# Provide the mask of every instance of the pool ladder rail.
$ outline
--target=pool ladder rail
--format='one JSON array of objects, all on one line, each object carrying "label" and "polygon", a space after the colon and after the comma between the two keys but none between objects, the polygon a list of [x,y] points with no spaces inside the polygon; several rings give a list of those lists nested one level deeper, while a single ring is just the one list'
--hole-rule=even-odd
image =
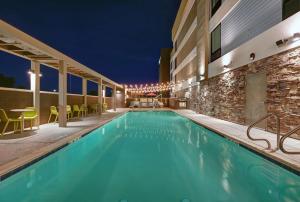
[{"label": "pool ladder rail", "polygon": [[284,141],[289,137],[294,134],[298,131],[300,131],[300,124],[299,126],[295,128],[289,132],[282,136],[282,138],[280,140],[279,147],[282,152],[288,154],[300,154],[300,151],[289,151],[284,148]]},{"label": "pool ladder rail", "polygon": [[300,154],[300,151],[289,151],[284,148],[284,141],[289,137],[294,134],[298,131],[300,130],[300,125],[289,132],[283,135],[280,134],[280,119],[279,115],[270,113],[271,114],[268,114],[251,124],[247,129],[247,136],[250,140],[257,141],[265,141],[267,144],[268,145],[266,149],[269,150],[271,149],[271,144],[269,140],[264,138],[255,138],[250,135],[250,133],[251,129],[261,122],[273,116],[276,118],[276,132],[277,136],[276,143],[276,148],[271,151],[274,152],[280,149],[283,153],[290,154]]},{"label": "pool ladder rail", "polygon": [[276,148],[272,151],[277,151],[279,149],[280,137],[280,117],[276,114],[268,114],[256,121],[247,128],[247,135],[250,140],[257,141],[265,141],[267,144],[268,145],[266,149],[269,150],[271,149],[271,144],[269,140],[264,138],[255,138],[250,135],[250,133],[251,129],[261,122],[269,118],[270,117],[274,116],[276,119],[276,126],[277,130],[276,131],[277,137],[277,141]]}]

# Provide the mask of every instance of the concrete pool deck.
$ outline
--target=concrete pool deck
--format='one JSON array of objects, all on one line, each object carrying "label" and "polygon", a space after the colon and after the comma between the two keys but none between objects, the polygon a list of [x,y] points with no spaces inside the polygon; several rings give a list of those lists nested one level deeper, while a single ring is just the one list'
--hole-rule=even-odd
[{"label": "concrete pool deck", "polygon": [[[270,151],[265,149],[267,145],[264,141],[252,141],[246,136],[247,126],[245,126],[222,120],[208,116],[200,114],[198,114],[191,110],[172,110],[180,115],[190,119],[209,129],[222,135],[233,141],[234,141],[268,157],[279,162],[280,163],[300,172],[300,155],[296,155],[286,154],[279,150],[275,152]],[[276,134],[268,132],[255,128],[251,130],[251,136],[258,138],[264,138],[268,139],[271,143],[272,149],[276,148]],[[287,150],[292,151],[300,151],[300,141],[292,138],[287,138],[284,145]]]},{"label": "concrete pool deck", "polygon": [[[39,130],[25,132],[30,134],[25,137],[14,139],[0,139],[0,181],[2,176],[13,171],[21,166],[29,163],[40,157],[45,155],[50,152],[54,151],[58,148],[79,138],[90,131],[99,127],[119,116],[129,111],[138,111],[153,110],[152,108],[144,109],[135,109],[119,108],[116,112],[110,111],[101,115],[102,116],[96,115],[74,120],[68,123],[68,128],[59,128],[58,125],[53,123],[41,125]],[[160,109],[156,109],[154,110],[173,111],[202,125],[232,140],[253,150],[279,162],[300,172],[300,155],[288,155],[283,153],[279,150],[275,152],[265,150],[266,144],[260,141],[252,141],[247,138],[246,134],[247,126],[244,126],[204,115],[198,114],[190,110],[174,110],[164,108]],[[263,137],[269,139],[274,149],[276,143],[276,135],[265,131],[254,128],[252,133],[256,137]],[[297,140],[289,138],[286,142],[285,147],[289,150],[300,150],[300,140]]]},{"label": "concrete pool deck", "polygon": [[[25,131],[22,138],[12,139],[0,139],[0,176],[9,172],[23,165],[32,161],[37,158],[46,154],[52,151],[69,142],[74,141],[74,139],[78,138],[92,130],[97,128],[103,125],[117,117],[127,112],[129,110],[124,108],[120,108],[115,112],[110,110],[100,116],[98,115],[91,115],[87,117],[72,120],[68,123],[66,128],[60,128],[57,123],[44,124],[40,126],[40,130]],[[9,136],[10,134],[6,135]]]}]

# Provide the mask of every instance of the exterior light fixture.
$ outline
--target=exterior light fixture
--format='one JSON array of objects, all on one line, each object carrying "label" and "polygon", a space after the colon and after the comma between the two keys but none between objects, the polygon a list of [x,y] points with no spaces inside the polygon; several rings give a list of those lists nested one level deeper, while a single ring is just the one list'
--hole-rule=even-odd
[{"label": "exterior light fixture", "polygon": [[28,73],[30,75],[34,74],[35,73],[31,70],[29,70]]},{"label": "exterior light fixture", "polygon": [[294,42],[300,40],[300,33],[295,33],[293,36],[292,42],[293,41]]},{"label": "exterior light fixture", "polygon": [[287,44],[288,43],[296,42],[296,41],[300,40],[300,33],[294,33],[293,36],[292,36],[288,38],[283,39],[276,41],[276,45],[279,47],[281,47]]},{"label": "exterior light fixture", "polygon": [[283,39],[276,41],[276,45],[279,47],[281,47],[285,45],[286,45],[286,44],[288,41],[288,39]]},{"label": "exterior light fixture", "polygon": [[251,53],[250,56],[250,60],[254,61],[252,60],[254,60],[256,55],[254,54],[256,53]]},{"label": "exterior light fixture", "polygon": [[56,92],[58,90],[54,89],[53,88],[53,92]]},{"label": "exterior light fixture", "polygon": [[[34,75],[34,71],[30,69],[28,72],[29,75]],[[40,72],[39,76],[42,77],[43,76]]]},{"label": "exterior light fixture", "polygon": [[229,65],[224,65],[223,68],[225,69],[229,69]]}]

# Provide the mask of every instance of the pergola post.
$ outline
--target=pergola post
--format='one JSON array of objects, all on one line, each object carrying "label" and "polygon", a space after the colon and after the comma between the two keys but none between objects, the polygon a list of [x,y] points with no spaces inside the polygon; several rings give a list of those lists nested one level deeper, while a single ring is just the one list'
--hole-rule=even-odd
[{"label": "pergola post", "polygon": [[87,79],[83,78],[82,79],[82,93],[84,101],[84,104],[86,108],[87,106]]},{"label": "pergola post", "polygon": [[31,78],[31,89],[33,92],[33,105],[36,110],[38,116],[36,120],[36,124],[39,125],[40,123],[40,63],[36,61],[31,61],[31,70],[32,72],[30,76]]},{"label": "pergola post", "polygon": [[102,86],[103,94],[103,103],[106,103],[106,86],[104,85]]},{"label": "pergola post", "polygon": [[113,86],[113,110],[116,111],[116,86]]},{"label": "pergola post", "polygon": [[59,127],[66,127],[67,125],[67,115],[66,111],[67,99],[67,66],[65,62],[63,61],[59,61],[59,118],[58,116],[59,123]]},{"label": "pergola post", "polygon": [[103,107],[102,101],[103,97],[102,84],[102,79],[100,79],[98,85],[98,103],[100,107],[99,108],[99,114],[102,114],[102,105]]}]

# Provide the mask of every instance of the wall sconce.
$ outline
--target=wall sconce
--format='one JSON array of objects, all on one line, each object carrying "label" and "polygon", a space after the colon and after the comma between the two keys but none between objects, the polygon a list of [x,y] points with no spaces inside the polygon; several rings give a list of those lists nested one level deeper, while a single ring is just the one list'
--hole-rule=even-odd
[{"label": "wall sconce", "polygon": [[279,47],[281,47],[285,45],[286,45],[286,44],[288,41],[288,39],[284,39],[276,41],[276,45]]},{"label": "wall sconce", "polygon": [[254,60],[256,55],[254,54],[256,53],[251,53],[250,56],[250,60],[254,61],[252,60]]},{"label": "wall sconce", "polygon": [[228,65],[224,65],[223,68],[225,70],[229,69],[230,64],[231,66],[231,61]]},{"label": "wall sconce", "polygon": [[289,42],[291,42],[289,43],[295,42],[299,40],[300,40],[300,33],[294,33],[294,35],[288,38],[283,39],[276,41],[276,45],[279,47],[281,47],[285,45]]},{"label": "wall sconce", "polygon": [[292,42],[293,41],[294,42],[300,40],[300,33],[295,33],[293,36]]},{"label": "wall sconce", "polygon": [[[30,69],[28,72],[29,75],[34,75],[35,74],[33,70]],[[40,72],[39,76],[42,77],[43,76]]]}]

